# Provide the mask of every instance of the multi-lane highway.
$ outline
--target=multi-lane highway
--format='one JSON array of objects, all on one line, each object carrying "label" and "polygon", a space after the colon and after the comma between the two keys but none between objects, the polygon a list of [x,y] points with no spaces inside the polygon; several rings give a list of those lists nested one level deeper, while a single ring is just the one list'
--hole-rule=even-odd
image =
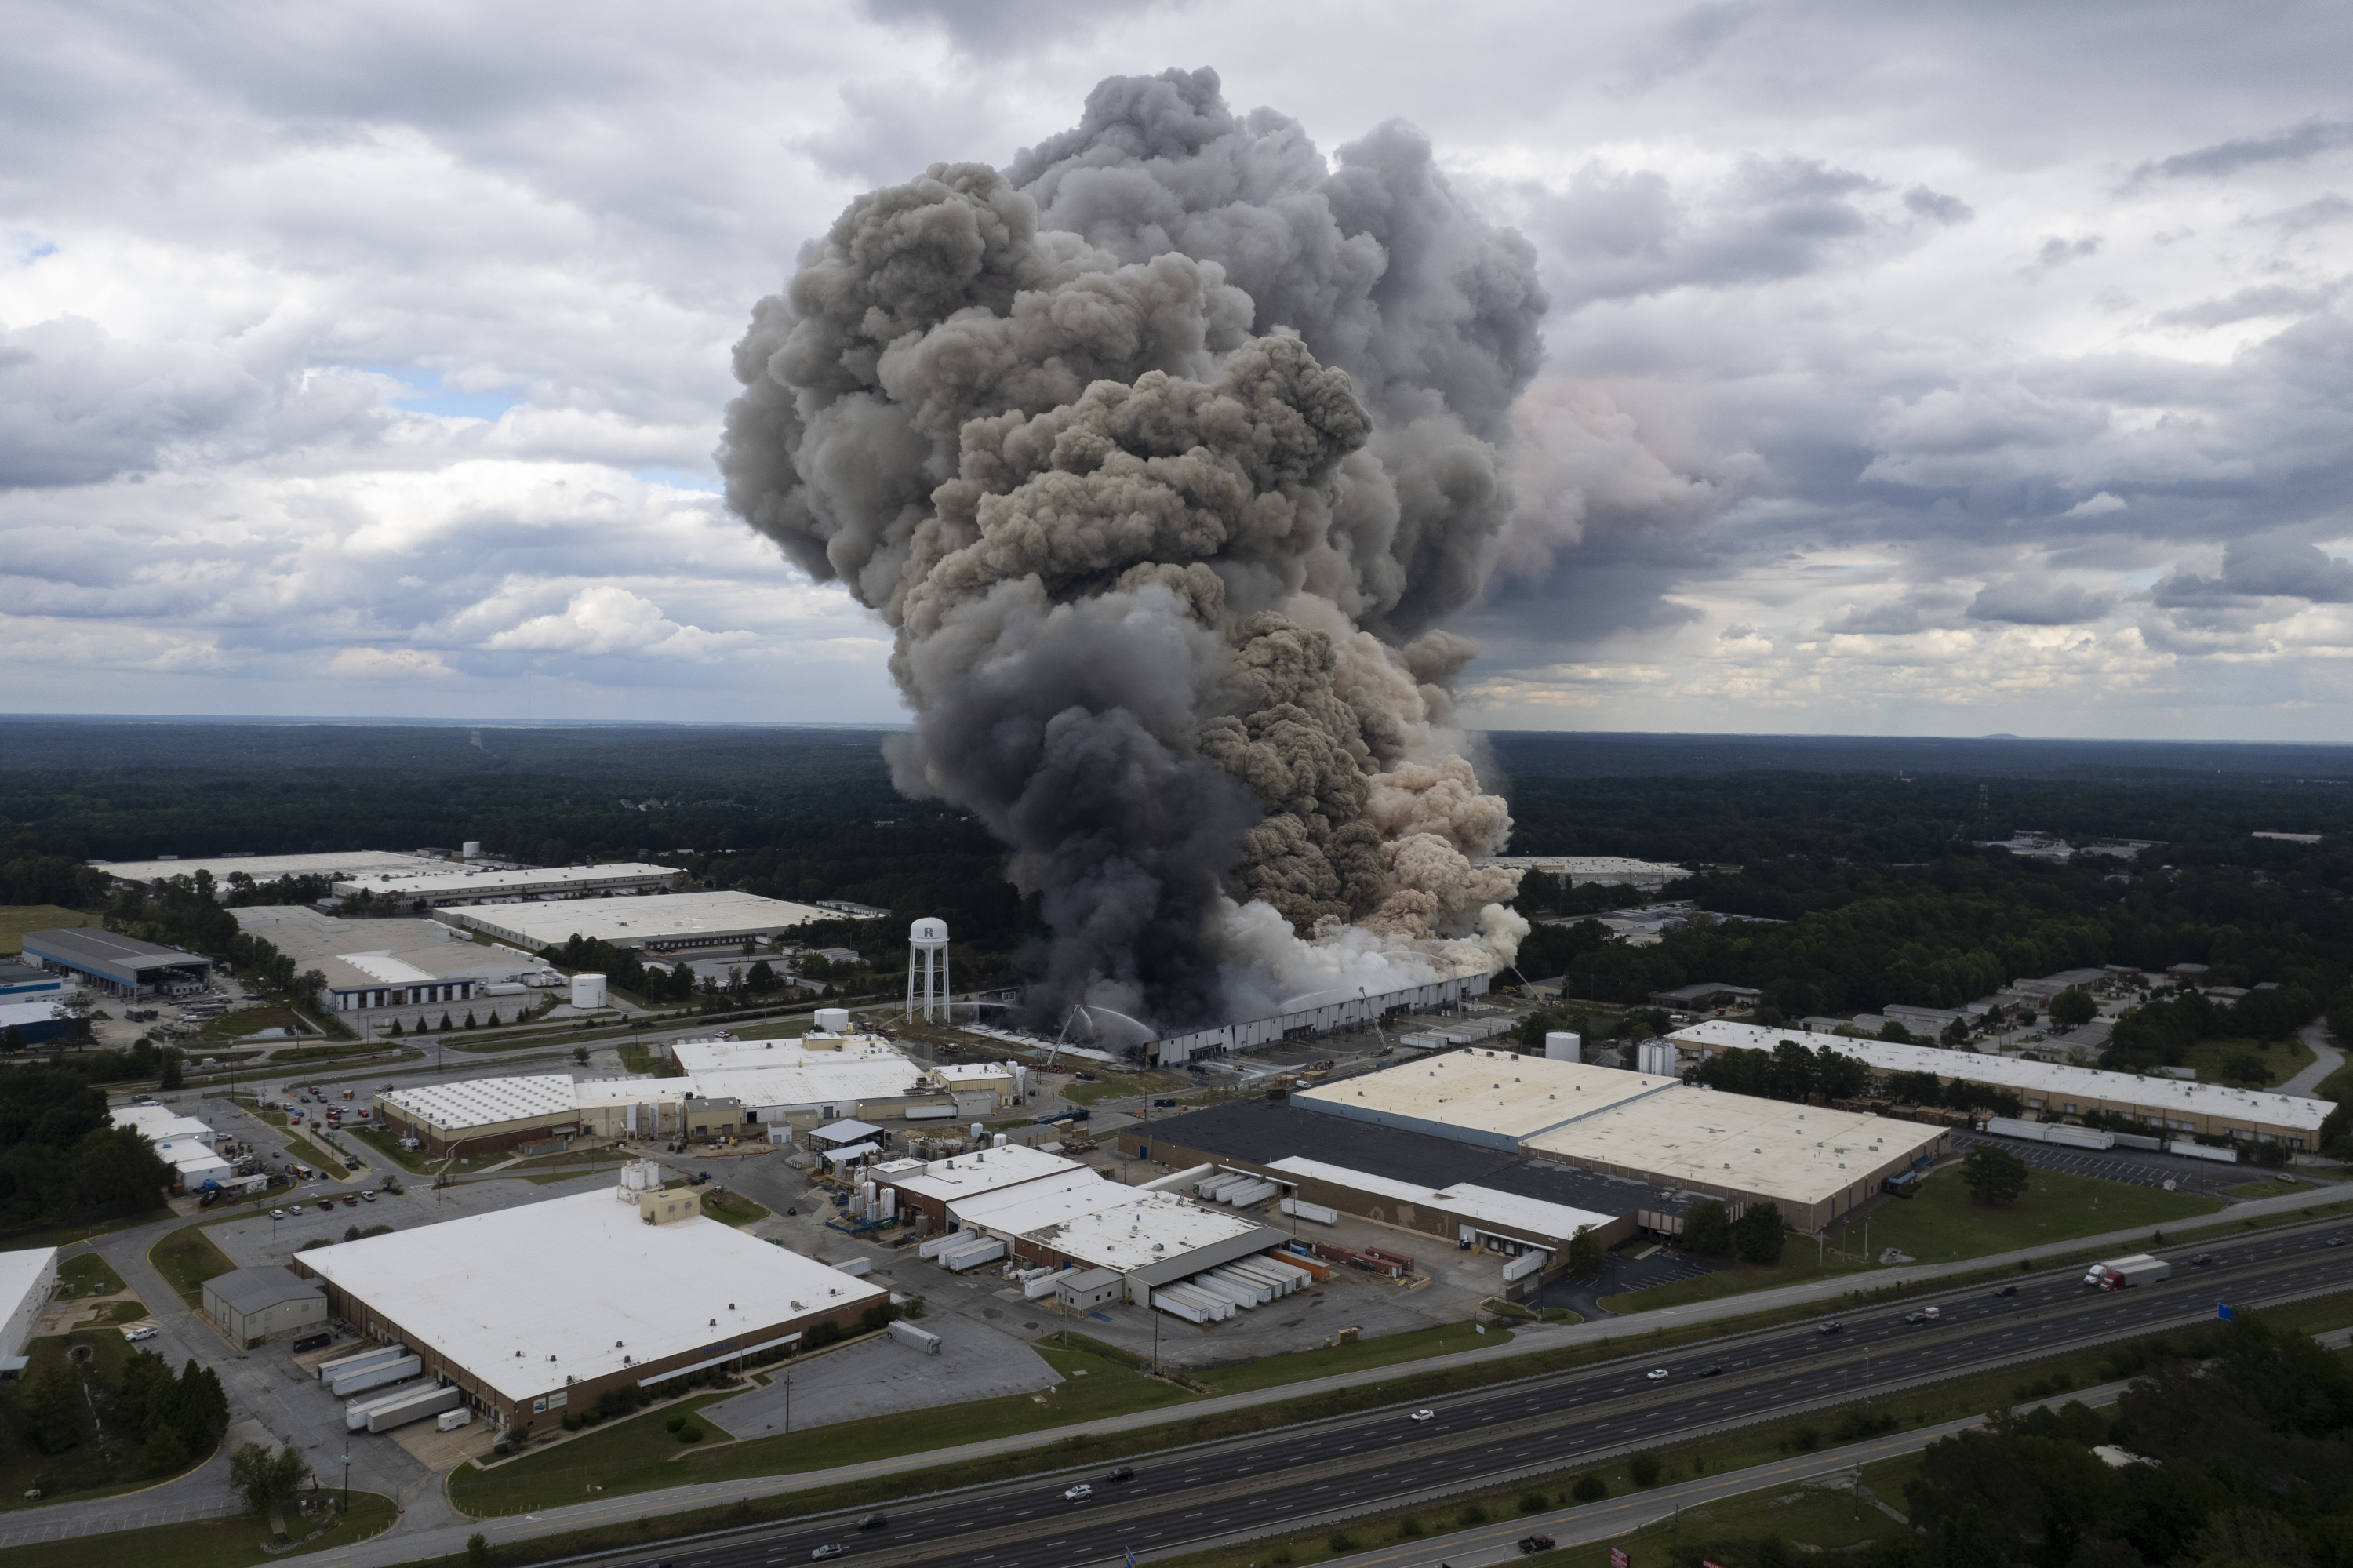
[{"label": "multi-lane highway", "polygon": [[[2211,1247],[2211,1264],[2193,1266],[2194,1248],[2174,1253],[2176,1277],[2161,1285],[2110,1293],[2085,1289],[2079,1269],[2020,1277],[2010,1296],[1988,1284],[1935,1298],[1941,1322],[1905,1322],[1928,1298],[1853,1313],[1831,1334],[1818,1321],[1686,1348],[1649,1361],[1618,1361],[1435,1401],[1426,1420],[1398,1409],[1134,1461],[1133,1479],[1109,1480],[1111,1467],[878,1508],[885,1522],[861,1529],[858,1511],[616,1562],[671,1562],[679,1568],[773,1568],[838,1542],[846,1558],[976,1568],[1068,1568],[1246,1532],[1271,1533],[1348,1510],[1394,1507],[1423,1493],[1498,1483],[1518,1474],[1566,1468],[1723,1426],[2059,1351],[2211,1312],[2215,1300],[2255,1301],[2353,1286],[2353,1250],[2341,1222],[2274,1231]],[[1092,1495],[1072,1501],[1063,1492],[1083,1480]]]}]

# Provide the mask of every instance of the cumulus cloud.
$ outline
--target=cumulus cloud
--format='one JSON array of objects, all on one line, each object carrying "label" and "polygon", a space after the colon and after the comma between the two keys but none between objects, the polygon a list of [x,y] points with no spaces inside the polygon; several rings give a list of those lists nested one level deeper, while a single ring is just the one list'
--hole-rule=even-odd
[{"label": "cumulus cloud", "polygon": [[576,591],[562,609],[531,619],[489,638],[484,645],[494,650],[557,652],[592,655],[628,653],[659,658],[708,661],[731,649],[743,648],[755,640],[748,630],[716,633],[670,620],[657,604],[628,589],[611,585],[599,585]]},{"label": "cumulus cloud", "polygon": [[2063,626],[2098,620],[2116,606],[2116,596],[2088,591],[2083,585],[2067,579],[2042,576],[2004,577],[1985,586],[1971,601],[1965,614],[1971,620],[2031,626]]},{"label": "cumulus cloud", "polygon": [[2092,518],[2126,510],[2129,503],[2109,492],[2102,491],[2069,507],[2062,515],[2068,518]]}]

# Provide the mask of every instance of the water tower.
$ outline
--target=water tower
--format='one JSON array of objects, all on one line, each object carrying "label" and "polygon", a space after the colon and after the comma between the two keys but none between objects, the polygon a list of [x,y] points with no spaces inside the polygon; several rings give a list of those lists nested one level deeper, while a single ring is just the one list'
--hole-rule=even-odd
[{"label": "water tower", "polygon": [[920,971],[922,1016],[927,1021],[932,1020],[935,1000],[946,1018],[950,993],[948,957],[949,930],[944,921],[935,917],[923,917],[911,926],[906,1016],[910,1022],[915,1017]]}]

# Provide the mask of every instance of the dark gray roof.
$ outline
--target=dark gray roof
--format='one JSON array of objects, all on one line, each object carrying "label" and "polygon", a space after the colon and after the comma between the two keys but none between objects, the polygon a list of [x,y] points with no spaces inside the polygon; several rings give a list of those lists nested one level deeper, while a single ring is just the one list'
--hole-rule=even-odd
[{"label": "dark gray roof", "polygon": [[1509,1152],[1297,1109],[1287,1103],[1256,1099],[1226,1103],[1123,1131],[1146,1142],[1165,1140],[1185,1148],[1263,1165],[1294,1155],[1435,1190],[1463,1182],[1592,1212],[1618,1214],[1642,1209],[1680,1214],[1699,1194],[1669,1195],[1654,1184],[1609,1176]]},{"label": "dark gray roof", "polygon": [[102,967],[128,973],[142,969],[210,963],[203,957],[96,927],[58,928],[25,933],[24,951],[69,962]]},{"label": "dark gray roof", "polygon": [[324,1288],[318,1281],[302,1279],[281,1268],[241,1269],[206,1280],[205,1287],[233,1310],[250,1314],[290,1300],[324,1298]]},{"label": "dark gray roof", "polygon": [[1165,1261],[1131,1270],[1129,1277],[1149,1286],[1166,1284],[1219,1266],[1289,1245],[1292,1238],[1287,1232],[1259,1224],[1249,1232],[1194,1249]]}]

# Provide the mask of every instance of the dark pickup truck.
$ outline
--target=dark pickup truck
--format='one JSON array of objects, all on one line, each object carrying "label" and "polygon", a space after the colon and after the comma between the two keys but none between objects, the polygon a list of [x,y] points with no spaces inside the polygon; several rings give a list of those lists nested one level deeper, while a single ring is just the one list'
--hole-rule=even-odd
[{"label": "dark pickup truck", "polygon": [[1538,1534],[1519,1539],[1516,1545],[1523,1553],[1533,1553],[1554,1550],[1556,1544],[1553,1537]]}]

